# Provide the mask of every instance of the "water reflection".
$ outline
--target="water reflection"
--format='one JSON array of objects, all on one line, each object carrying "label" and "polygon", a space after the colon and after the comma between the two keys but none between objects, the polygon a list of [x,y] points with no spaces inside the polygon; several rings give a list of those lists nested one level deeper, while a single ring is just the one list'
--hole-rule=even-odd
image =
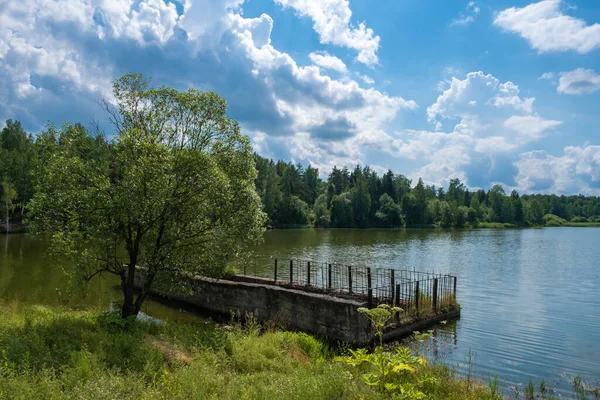
[{"label": "water reflection", "polygon": [[[564,376],[581,375],[584,379],[600,385],[600,298],[596,289],[600,278],[600,262],[597,255],[597,246],[600,241],[600,229],[570,228],[548,229],[456,231],[398,230],[303,230],[266,232],[264,243],[255,249],[258,256],[283,259],[294,258],[335,261],[346,264],[449,273],[458,276],[458,300],[462,306],[461,320],[438,326],[421,351],[426,351],[465,374],[471,371],[485,379],[497,375],[509,385],[524,385],[531,378],[538,383],[541,379],[561,381],[556,390],[564,394],[569,387]],[[30,302],[105,307],[121,295],[114,287],[119,283],[107,277],[93,282],[85,299],[65,291],[65,276],[44,257],[46,243],[18,235],[0,237],[0,299]],[[182,318],[196,318],[193,314],[150,301],[142,311],[159,319]]]}]

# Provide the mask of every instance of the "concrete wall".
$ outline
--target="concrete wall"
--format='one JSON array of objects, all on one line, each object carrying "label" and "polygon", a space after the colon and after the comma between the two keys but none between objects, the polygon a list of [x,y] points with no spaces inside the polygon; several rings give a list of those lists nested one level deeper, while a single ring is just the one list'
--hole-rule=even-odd
[{"label": "concrete wall", "polygon": [[[276,321],[290,329],[295,329],[337,340],[363,345],[371,340],[369,322],[365,316],[357,312],[357,309],[366,305],[357,301],[330,296],[325,294],[313,293],[273,285],[250,282],[238,282],[200,277],[188,278],[193,289],[190,295],[167,295],[158,291],[153,293],[193,305],[210,312],[229,316],[231,311],[241,314],[252,313],[261,321]],[[144,277],[137,273],[136,286],[141,287]]]}]

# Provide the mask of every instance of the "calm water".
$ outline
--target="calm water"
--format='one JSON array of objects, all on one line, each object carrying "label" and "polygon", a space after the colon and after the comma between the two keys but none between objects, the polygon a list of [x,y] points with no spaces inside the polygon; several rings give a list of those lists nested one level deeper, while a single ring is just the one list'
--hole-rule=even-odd
[{"label": "calm water", "polygon": [[[600,228],[548,228],[544,229],[514,230],[439,231],[400,230],[386,231],[331,230],[327,231],[301,230],[266,232],[264,244],[256,250],[259,255],[286,258],[302,258],[318,260],[331,260],[347,264],[451,273],[458,276],[458,300],[462,306],[462,315],[459,321],[437,327],[433,338],[428,344],[431,353],[465,373],[471,364],[473,373],[486,379],[497,374],[505,385],[522,385],[532,378],[535,383],[541,380],[562,382],[558,387],[559,392],[570,387],[566,381],[575,374],[600,387]],[[45,244],[20,235],[0,236],[0,298],[39,303],[66,304],[74,307],[94,305],[104,307],[112,299],[118,299],[120,293],[114,290],[115,281],[94,281],[85,300],[77,293],[70,294],[64,290],[64,276],[50,265],[43,255]],[[144,312],[163,319],[191,318],[189,314],[150,301]]]}]

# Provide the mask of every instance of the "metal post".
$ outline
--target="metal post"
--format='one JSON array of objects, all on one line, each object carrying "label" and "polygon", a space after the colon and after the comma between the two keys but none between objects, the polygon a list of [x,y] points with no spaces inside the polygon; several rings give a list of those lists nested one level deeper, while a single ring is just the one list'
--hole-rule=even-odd
[{"label": "metal post", "polygon": [[348,266],[348,277],[349,289],[349,293],[351,293],[353,292],[352,285],[352,267],[350,266]]},{"label": "metal post", "polygon": [[371,268],[367,266],[367,284],[368,304],[368,308],[372,308],[373,306],[373,298],[372,285]]},{"label": "metal post", "polygon": [[390,269],[390,288],[392,296],[392,298],[394,294],[395,280],[395,271],[392,269]]},{"label": "metal post", "polygon": [[457,277],[455,276],[453,280],[453,292],[454,302],[456,303],[457,284]]},{"label": "metal post", "polygon": [[393,304],[397,307],[400,307],[400,284],[396,284],[395,287],[395,304]]},{"label": "metal post", "polygon": [[289,277],[290,283],[293,283],[293,260],[290,260],[289,274],[290,278]]},{"label": "metal post", "polygon": [[420,293],[419,286],[419,282],[417,279],[416,283],[415,298],[415,306],[418,314],[419,306],[419,299]]},{"label": "metal post", "polygon": [[435,278],[433,282],[433,311],[436,312],[437,312],[437,308],[438,292],[438,278]]},{"label": "metal post", "polygon": [[332,289],[332,264],[328,264],[328,288],[331,289]]},{"label": "metal post", "polygon": [[278,261],[279,260],[275,259],[274,264],[274,282],[277,282],[278,272]]},{"label": "metal post", "polygon": [[310,261],[308,261],[307,264],[307,285],[310,286],[311,284],[311,274]]}]

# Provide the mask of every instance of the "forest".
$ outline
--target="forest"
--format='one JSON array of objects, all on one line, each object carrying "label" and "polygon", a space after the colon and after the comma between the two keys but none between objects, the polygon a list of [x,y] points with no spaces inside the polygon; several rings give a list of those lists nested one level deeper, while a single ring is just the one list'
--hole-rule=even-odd
[{"label": "forest", "polygon": [[[521,195],[514,190],[507,194],[501,185],[495,185],[489,190],[470,190],[458,179],[452,179],[447,188],[426,185],[420,178],[416,183],[404,175],[389,170],[381,176],[368,166],[357,166],[353,169],[334,167],[328,174],[327,180],[320,179],[320,171],[310,165],[305,167],[280,160],[276,161],[254,154],[257,172],[256,188],[268,218],[268,227],[283,228],[312,226],[322,228],[468,227],[525,226],[555,226],[569,224],[600,224],[600,197],[579,195],[529,194]],[[103,134],[92,135],[83,125],[66,123],[59,127],[51,123],[35,135],[24,130],[20,122],[8,119],[0,134],[0,192],[2,224],[18,226],[26,221],[28,205],[34,194],[41,169],[61,147],[66,145],[80,153],[82,159],[93,161],[106,161],[110,153],[110,145]]]}]

